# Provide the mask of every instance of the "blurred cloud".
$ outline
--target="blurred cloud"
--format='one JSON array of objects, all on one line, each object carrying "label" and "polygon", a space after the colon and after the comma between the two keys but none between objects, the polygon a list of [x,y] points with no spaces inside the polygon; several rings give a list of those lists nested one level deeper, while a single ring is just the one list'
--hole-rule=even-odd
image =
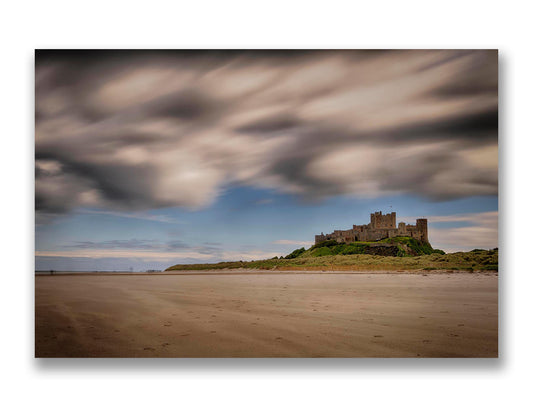
[{"label": "blurred cloud", "polygon": [[256,206],[257,205],[267,205],[272,203],[275,201],[272,199],[262,199],[254,202]]},{"label": "blurred cloud", "polygon": [[63,250],[48,250],[35,252],[36,264],[36,270],[108,270],[119,269],[126,270],[132,265],[137,271],[152,268],[164,268],[174,264],[183,264],[204,262],[209,263],[214,263],[222,261],[247,261],[264,259],[282,255],[283,253],[279,251],[247,250],[222,250],[218,248],[206,247],[183,246],[182,248],[171,250],[167,247],[154,245],[146,248],[144,243],[130,245],[126,243],[106,242],[102,244],[90,242],[79,242],[78,245],[70,246]]},{"label": "blurred cloud", "polygon": [[138,212],[109,211],[101,210],[80,209],[76,212],[81,214],[96,215],[102,215],[118,217],[130,218],[149,221],[155,222],[175,224],[183,224],[184,222],[179,220],[175,218],[164,215],[155,215],[146,213]]},{"label": "blurred cloud", "polygon": [[272,244],[287,245],[292,245],[307,246],[311,246],[315,243],[313,241],[309,241],[289,240],[277,240],[273,242],[272,243]]},{"label": "blurred cloud", "polygon": [[36,207],[39,221],[83,207],[102,208],[112,213],[178,206],[195,209],[209,206],[229,183],[274,189],[313,200],[338,195],[365,197],[407,193],[433,200],[445,200],[476,195],[497,195],[497,107],[497,51],[473,50],[405,51],[36,51]]},{"label": "blurred cloud", "polygon": [[[492,211],[490,212],[470,213],[464,214],[427,216],[429,227],[429,238],[433,247],[449,252],[466,251],[472,250],[477,248],[484,249],[490,249],[498,247],[498,211]],[[416,219],[413,217],[401,217],[402,221],[413,223]],[[463,223],[458,226],[447,227],[446,223]],[[443,224],[444,227],[434,228],[433,224]]]},{"label": "blurred cloud", "polygon": [[[191,245],[181,240],[174,240],[163,242],[153,239],[149,240],[145,239],[128,239],[124,240],[88,241],[77,241],[67,245],[62,246],[63,251],[54,253],[54,255],[68,255],[72,256],[75,251],[79,256],[86,255],[90,256],[99,255],[107,255],[112,254],[117,257],[122,257],[118,254],[132,255],[128,250],[134,250],[138,253],[143,253],[143,255],[152,256],[152,254],[173,253],[173,256],[181,257],[188,255],[192,252],[203,255],[209,255],[219,253],[221,249],[218,244],[206,242],[202,245]],[[40,255],[46,255],[41,252]]]}]

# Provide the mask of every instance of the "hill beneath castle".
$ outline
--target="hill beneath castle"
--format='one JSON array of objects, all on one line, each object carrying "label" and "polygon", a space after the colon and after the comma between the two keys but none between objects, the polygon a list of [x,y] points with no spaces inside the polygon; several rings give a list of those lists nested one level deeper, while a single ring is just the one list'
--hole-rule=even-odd
[{"label": "hill beneath castle", "polygon": [[430,244],[408,237],[396,237],[384,239],[378,242],[339,243],[333,240],[329,240],[316,244],[308,249],[300,248],[285,256],[262,260],[180,265],[169,267],[166,271],[192,270],[237,269],[290,270],[352,270],[356,271],[371,270],[457,270],[472,271],[498,270],[498,249],[488,250],[476,249],[469,252],[445,253],[441,250],[433,249]]}]

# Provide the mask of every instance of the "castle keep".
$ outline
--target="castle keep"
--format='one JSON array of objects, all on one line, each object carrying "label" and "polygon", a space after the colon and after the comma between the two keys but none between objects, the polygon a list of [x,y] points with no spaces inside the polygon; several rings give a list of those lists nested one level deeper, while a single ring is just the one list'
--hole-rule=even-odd
[{"label": "castle keep", "polygon": [[396,227],[396,212],[392,212],[384,215],[381,211],[370,214],[370,223],[366,225],[353,225],[352,229],[344,230],[336,230],[332,233],[326,234],[315,235],[315,244],[328,240],[335,240],[341,243],[349,243],[359,241],[377,241],[382,239],[402,236],[411,237],[424,242],[428,243],[427,219],[416,219],[416,225],[409,225],[403,222],[398,223],[398,227]]}]

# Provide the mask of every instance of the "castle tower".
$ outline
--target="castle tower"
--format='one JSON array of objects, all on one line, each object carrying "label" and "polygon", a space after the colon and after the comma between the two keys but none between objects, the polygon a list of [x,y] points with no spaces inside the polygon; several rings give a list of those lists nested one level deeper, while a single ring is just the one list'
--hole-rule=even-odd
[{"label": "castle tower", "polygon": [[399,234],[403,236],[406,235],[407,231],[405,222],[402,222],[398,223],[398,230]]},{"label": "castle tower", "polygon": [[424,242],[429,243],[428,234],[427,219],[417,219],[416,222],[416,227],[420,234],[420,240]]},{"label": "castle tower", "polygon": [[315,244],[318,244],[326,240],[328,240],[327,239],[323,232],[319,235],[315,235]]},{"label": "castle tower", "polygon": [[379,222],[381,218],[381,211],[379,212],[371,213],[370,216],[370,224],[372,229],[375,229],[379,227]]},{"label": "castle tower", "polygon": [[381,211],[370,214],[371,218],[371,225],[372,229],[396,229],[396,212],[392,212],[388,214],[383,215]]}]

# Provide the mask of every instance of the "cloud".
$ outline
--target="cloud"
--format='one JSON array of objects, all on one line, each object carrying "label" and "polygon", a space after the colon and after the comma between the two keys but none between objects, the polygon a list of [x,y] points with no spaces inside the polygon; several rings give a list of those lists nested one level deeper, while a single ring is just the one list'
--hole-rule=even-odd
[{"label": "cloud", "polygon": [[200,256],[209,256],[222,253],[222,249],[219,245],[212,243],[206,243],[202,245],[191,245],[180,240],[174,240],[163,242],[157,240],[135,239],[128,239],[124,240],[90,241],[77,241],[60,247],[64,250],[51,252],[38,252],[40,256],[52,255],[57,256],[61,255],[75,257],[100,257],[104,256],[117,257],[131,256],[136,257],[156,257],[160,255],[166,258],[174,256],[179,257],[189,257],[195,253]]},{"label": "cloud", "polygon": [[155,215],[146,213],[113,211],[96,210],[84,209],[78,209],[77,213],[92,215],[105,215],[110,216],[130,218],[149,221],[164,223],[177,224],[182,224],[183,222],[177,219],[168,216],[162,215]]},{"label": "cloud", "polygon": [[263,251],[259,250],[245,251],[222,251],[202,252],[195,247],[178,252],[173,252],[153,250],[148,250],[140,248],[127,248],[119,249],[106,247],[98,248],[84,248],[71,250],[35,251],[36,270],[110,270],[127,270],[133,266],[136,270],[157,269],[163,269],[175,264],[214,263],[222,261],[247,261],[264,259],[282,255],[283,253],[276,251]]},{"label": "cloud", "polygon": [[[498,211],[486,212],[466,214],[427,216],[429,229],[428,232],[430,242],[434,248],[438,248],[447,252],[468,251],[478,248],[483,249],[490,249],[498,247]],[[402,217],[402,221],[413,223],[416,218],[408,217]],[[463,225],[455,225],[451,227],[447,227],[447,223],[460,223]],[[431,227],[436,224],[440,227]]]},{"label": "cloud", "polygon": [[156,246],[154,244],[155,240],[146,240],[130,239],[128,240],[114,240],[98,242],[86,241],[79,241],[69,245],[65,245],[64,248],[75,249],[146,249],[152,249]]},{"label": "cloud", "polygon": [[254,202],[255,205],[267,205],[272,203],[275,201],[272,199],[262,199]]},{"label": "cloud", "polygon": [[36,251],[35,253],[36,257],[53,257],[76,258],[117,258],[140,259],[156,259],[160,261],[176,259],[183,259],[208,260],[214,257],[209,254],[204,254],[194,251],[178,253],[159,252],[136,250],[114,250],[98,249],[96,250],[64,251]]},{"label": "cloud", "polygon": [[497,51],[477,50],[379,51],[37,51],[36,58],[36,206],[40,220],[81,208],[99,208],[111,214],[123,211],[137,213],[151,209],[177,206],[195,209],[211,205],[226,186],[238,184],[271,189],[313,200],[336,195],[367,197],[396,194],[415,194],[431,200],[445,200],[476,195],[497,195]]},{"label": "cloud", "polygon": [[313,241],[309,241],[289,240],[275,240],[277,241],[273,241],[272,244],[287,245],[310,246],[311,246],[315,243]]}]

